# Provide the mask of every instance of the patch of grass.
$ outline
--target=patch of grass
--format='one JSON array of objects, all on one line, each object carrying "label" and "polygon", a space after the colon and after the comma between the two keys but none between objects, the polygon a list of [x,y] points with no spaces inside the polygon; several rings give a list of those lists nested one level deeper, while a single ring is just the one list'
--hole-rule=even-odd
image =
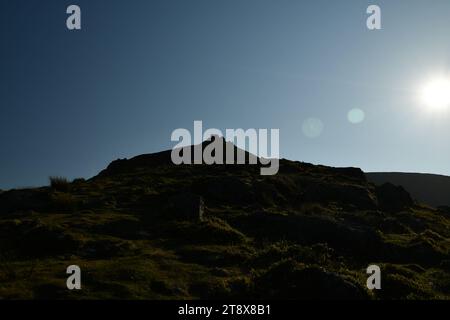
[{"label": "patch of grass", "polygon": [[225,221],[219,218],[215,217],[209,217],[203,221],[196,223],[182,224],[182,226],[187,227],[186,234],[193,242],[201,243],[224,244],[237,244],[245,242],[248,240],[244,234],[237,230],[233,228]]},{"label": "patch of grass", "polygon": [[64,177],[56,176],[50,176],[49,178],[50,182],[50,186],[53,190],[63,192],[69,192],[70,190],[71,185],[68,179]]},{"label": "patch of grass", "polygon": [[292,259],[286,259],[274,264],[267,270],[256,276],[255,281],[255,295],[261,297],[277,299],[331,299],[335,300],[350,299],[368,299],[369,296],[365,288],[359,283],[347,275],[344,276],[332,271],[329,271],[317,265],[307,265],[296,261]]},{"label": "patch of grass", "polygon": [[333,249],[328,247],[327,244],[318,244],[311,246],[303,246],[285,241],[280,241],[268,245],[257,254],[252,260],[251,265],[255,267],[265,268],[274,263],[281,260],[290,259],[303,263],[315,263],[323,266],[327,266],[338,261]]},{"label": "patch of grass", "polygon": [[238,246],[228,245],[189,245],[181,248],[176,251],[185,261],[191,262],[207,266],[215,267],[236,266],[237,264],[244,265],[251,259],[254,254],[253,250],[251,247],[239,245]]},{"label": "patch of grass", "polygon": [[75,196],[69,193],[63,192],[54,192],[50,194],[51,208],[54,211],[68,212],[72,212],[76,211],[79,207],[81,203],[80,202]]}]

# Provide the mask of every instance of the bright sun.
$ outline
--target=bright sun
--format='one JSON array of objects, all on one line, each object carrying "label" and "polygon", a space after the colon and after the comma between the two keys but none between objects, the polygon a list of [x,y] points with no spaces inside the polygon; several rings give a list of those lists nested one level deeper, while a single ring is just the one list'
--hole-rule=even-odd
[{"label": "bright sun", "polygon": [[444,78],[437,78],[432,80],[425,85],[422,90],[421,95],[422,101],[430,108],[434,110],[441,110],[450,107],[450,79]]}]

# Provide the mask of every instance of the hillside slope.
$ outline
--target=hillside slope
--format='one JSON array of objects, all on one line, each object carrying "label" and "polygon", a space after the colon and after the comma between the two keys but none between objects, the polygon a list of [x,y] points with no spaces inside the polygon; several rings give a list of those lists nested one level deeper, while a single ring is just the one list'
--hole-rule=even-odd
[{"label": "hillside slope", "polygon": [[[52,186],[33,189],[7,191],[0,194],[0,298],[9,299],[193,299],[197,298],[354,299],[450,299],[450,212],[423,207],[415,203],[404,189],[387,184],[377,187],[367,181],[363,172],[356,168],[332,168],[281,159],[279,174],[274,176],[260,176],[258,165],[172,165],[165,152],[115,161],[97,176],[88,180],[79,179],[69,183],[60,181]],[[366,267],[374,263],[382,269],[382,291],[366,290]],[[80,266],[82,271],[82,291],[66,290],[66,267],[73,264]]]},{"label": "hillside slope", "polygon": [[441,175],[427,174],[415,173],[381,172],[379,173],[367,173],[366,175],[369,181],[380,185],[389,182],[395,185],[399,185],[406,189],[411,195],[415,199],[421,202],[434,206],[450,206],[450,177]]}]

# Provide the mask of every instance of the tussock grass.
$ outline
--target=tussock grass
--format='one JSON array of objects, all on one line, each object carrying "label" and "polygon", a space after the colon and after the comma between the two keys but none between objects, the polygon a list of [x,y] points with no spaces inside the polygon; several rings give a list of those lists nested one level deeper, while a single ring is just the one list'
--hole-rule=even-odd
[{"label": "tussock grass", "polygon": [[49,176],[50,186],[53,190],[63,192],[69,192],[70,190],[70,183],[68,179],[64,177],[58,176]]}]

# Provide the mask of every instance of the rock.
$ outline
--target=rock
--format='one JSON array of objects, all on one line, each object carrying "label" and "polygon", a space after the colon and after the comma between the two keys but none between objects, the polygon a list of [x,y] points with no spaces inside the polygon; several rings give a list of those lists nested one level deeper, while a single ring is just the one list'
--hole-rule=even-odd
[{"label": "rock", "polygon": [[306,188],[301,198],[302,202],[312,202],[324,204],[332,202],[337,202],[342,204],[348,206],[360,209],[376,209],[376,201],[370,191],[370,190],[364,187],[356,185],[328,183],[322,183],[320,184],[314,184]]},{"label": "rock", "polygon": [[358,180],[362,182],[366,182],[367,180],[364,172],[359,168],[352,167],[349,167],[345,168],[331,168],[330,170],[335,173],[341,175],[345,176],[352,179]]},{"label": "rock", "polygon": [[385,233],[391,233],[400,234],[404,233],[405,234],[409,232],[407,228],[401,223],[397,219],[390,217],[383,219],[380,224],[380,229]]},{"label": "rock", "polygon": [[354,300],[367,299],[368,295],[364,288],[359,284],[341,276],[334,272],[329,272],[317,266],[306,266],[293,260],[285,260],[272,266],[267,272],[260,277],[256,279],[256,287],[262,296],[278,299],[311,299],[338,300],[349,299]]},{"label": "rock", "polygon": [[222,203],[229,203],[237,205],[246,205],[255,201],[255,199],[251,185],[243,181],[239,177],[224,176],[223,177],[213,178],[208,178],[203,180],[197,181],[194,186],[196,193],[203,195],[206,200]]},{"label": "rock", "polygon": [[203,221],[205,208],[204,201],[202,197],[189,192],[184,192],[169,197],[166,209],[170,216],[175,218],[179,218],[184,220],[199,221]]},{"label": "rock", "polygon": [[400,186],[396,186],[390,183],[386,183],[376,187],[376,195],[378,200],[378,204],[381,209],[386,211],[397,212],[405,209],[410,207],[414,205],[414,201],[412,199],[410,195],[404,188]]}]

